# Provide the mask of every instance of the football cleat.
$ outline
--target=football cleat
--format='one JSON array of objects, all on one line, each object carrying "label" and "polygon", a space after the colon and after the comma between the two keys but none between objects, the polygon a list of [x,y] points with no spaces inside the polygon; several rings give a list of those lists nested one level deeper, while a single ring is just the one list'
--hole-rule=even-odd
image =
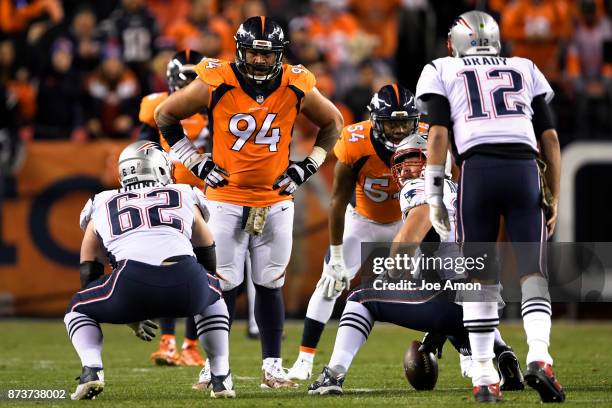
[{"label": "football cleat", "polygon": [[525,382],[539,393],[542,402],[546,403],[555,402],[560,403],[565,400],[565,393],[562,386],[555,377],[552,365],[539,361],[535,361],[528,364],[527,369],[524,375]]},{"label": "football cleat", "polygon": [[518,391],[524,389],[523,376],[520,367],[519,361],[516,355],[510,346],[501,346],[495,350],[497,367],[500,377],[500,389],[503,391]]},{"label": "football cleat", "polygon": [[156,365],[163,366],[168,365],[173,366],[178,364],[180,357],[176,350],[175,339],[174,335],[165,334],[161,336],[160,344],[159,345],[159,349],[151,354],[150,358]]},{"label": "football cleat", "polygon": [[199,377],[197,383],[192,385],[192,389],[199,390],[205,390],[210,386],[211,382],[211,377],[210,360],[206,359],[204,366],[200,372]]},{"label": "football cleat", "polygon": [[262,374],[260,386],[263,389],[295,388],[297,388],[299,385],[288,378],[284,368],[281,365],[281,360],[276,358],[277,362],[270,364],[264,364],[262,368]]},{"label": "football cleat", "polygon": [[198,341],[185,339],[182,348],[181,354],[177,364],[187,366],[200,366],[200,367],[204,365],[204,360],[200,353],[198,349]]},{"label": "football cleat", "polygon": [[342,395],[343,393],[342,387],[344,380],[344,375],[335,375],[329,367],[325,366],[322,371],[317,380],[313,383],[309,385],[308,390],[308,395]]},{"label": "football cleat", "polygon": [[211,398],[235,398],[236,396],[232,379],[231,371],[225,375],[219,376],[211,375],[211,382],[212,388],[210,394]]},{"label": "football cleat", "polygon": [[293,365],[289,370],[287,374],[287,378],[291,380],[309,380],[312,374],[313,363],[302,358],[298,358]]},{"label": "football cleat", "polygon": [[71,394],[71,399],[74,400],[93,399],[103,391],[105,383],[104,382],[104,373],[102,368],[83,366],[81,376],[75,378],[80,380],[75,392]]},{"label": "football cleat", "polygon": [[498,384],[492,384],[488,385],[474,386],[473,389],[473,393],[476,403],[495,403],[501,401],[501,392]]}]

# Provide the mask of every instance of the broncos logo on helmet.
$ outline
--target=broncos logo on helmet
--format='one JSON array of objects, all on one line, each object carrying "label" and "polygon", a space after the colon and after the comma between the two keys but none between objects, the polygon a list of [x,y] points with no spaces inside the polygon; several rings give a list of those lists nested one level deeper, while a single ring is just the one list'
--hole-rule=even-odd
[{"label": "broncos logo on helmet", "polygon": [[368,107],[372,124],[373,136],[389,150],[393,152],[403,139],[416,132],[418,128],[419,113],[415,105],[415,99],[413,94],[409,90],[402,86],[397,84],[390,84],[382,87],[378,92],[374,94]]},{"label": "broncos logo on helmet", "polygon": [[166,76],[169,88],[171,92],[175,92],[180,89],[186,86],[196,78],[195,66],[205,57],[199,52],[188,49],[186,49],[175,54],[171,60],[167,64]]}]

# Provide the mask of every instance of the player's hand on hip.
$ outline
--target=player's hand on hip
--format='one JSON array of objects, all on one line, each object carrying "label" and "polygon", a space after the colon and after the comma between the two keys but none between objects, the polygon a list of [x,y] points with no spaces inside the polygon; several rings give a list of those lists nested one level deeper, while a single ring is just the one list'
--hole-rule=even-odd
[{"label": "player's hand on hip", "polygon": [[213,188],[222,187],[229,183],[228,176],[229,178],[229,173],[224,169],[215,164],[213,160],[207,155],[201,155],[204,157],[202,161],[195,166],[192,170],[198,177],[205,181],[208,186]]},{"label": "player's hand on hip", "polygon": [[310,157],[308,157],[300,162],[293,163],[286,169],[284,173],[275,180],[273,184],[273,189],[280,189],[280,195],[289,195],[294,194],[298,187],[308,180],[311,176],[315,174],[318,169],[318,164]]},{"label": "player's hand on hip", "polygon": [[158,325],[154,322],[150,320],[138,321],[140,322],[130,323],[126,325],[131,328],[134,332],[137,337],[145,341],[151,341],[156,335],[155,330],[158,330]]},{"label": "player's hand on hip", "polygon": [[441,242],[447,241],[450,234],[450,224],[448,212],[444,203],[441,195],[431,196],[427,201],[429,206],[430,220],[435,230],[440,237]]}]

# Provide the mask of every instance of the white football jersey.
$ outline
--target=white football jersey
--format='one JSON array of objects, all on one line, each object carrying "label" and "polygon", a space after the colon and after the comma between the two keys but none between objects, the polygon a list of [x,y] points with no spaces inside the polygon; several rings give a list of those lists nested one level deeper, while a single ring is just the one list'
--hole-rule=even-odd
[{"label": "white football jersey", "polygon": [[[425,182],[423,177],[415,179],[409,180],[402,188],[399,195],[400,203],[400,207],[404,221],[411,209],[421,205],[426,204],[425,189]],[[448,212],[451,229],[447,242],[456,242],[456,207],[457,193],[458,189],[457,184],[449,179],[445,179],[444,187],[443,200]]]},{"label": "white football jersey", "polygon": [[199,208],[206,219],[208,219],[208,211],[205,204],[206,200],[201,190],[185,184],[170,184],[165,186],[147,187],[131,190],[118,189],[104,191],[89,199],[80,215],[80,226],[84,231],[90,220],[93,220],[94,226],[106,249],[115,260],[133,260],[153,265],[159,265],[167,258],[182,255],[194,255],[191,239],[195,205]]},{"label": "white football jersey", "polygon": [[462,154],[472,147],[483,144],[518,143],[529,145],[537,152],[537,144],[531,119],[533,114],[531,103],[534,97],[544,95],[548,103],[555,94],[544,76],[531,60],[515,57],[510,58],[490,56],[467,56],[460,58],[448,57],[436,59],[425,66],[418,81],[416,91],[417,105],[421,111],[426,111],[426,106],[420,98],[427,94],[438,94],[447,98],[450,105],[454,137],[458,153]]}]

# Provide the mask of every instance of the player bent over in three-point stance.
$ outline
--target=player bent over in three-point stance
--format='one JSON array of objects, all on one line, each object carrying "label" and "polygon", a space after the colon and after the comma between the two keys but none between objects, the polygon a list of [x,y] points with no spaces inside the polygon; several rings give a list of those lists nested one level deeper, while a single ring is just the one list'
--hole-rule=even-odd
[{"label": "player bent over in three-point stance", "polygon": [[[449,50],[453,55],[435,60],[425,66],[417,85],[417,106],[428,114],[430,125],[425,186],[432,224],[441,236],[448,235],[450,228],[447,210],[443,203],[444,168],[451,126],[457,163],[462,163],[458,201],[458,230],[465,252],[468,243],[492,243],[496,241],[500,216],[504,216],[507,233],[511,242],[530,242],[534,245],[516,257],[522,292],[522,315],[529,348],[525,381],[538,391],[543,402],[563,402],[565,394],[552,369],[553,360],[548,351],[551,325],[551,304],[546,272],[545,243],[555,226],[559,193],[560,149],[548,102],[553,96],[553,91],[541,72],[530,60],[516,57],[500,57],[499,27],[492,17],[482,12],[472,11],[459,16],[449,33]],[[474,364],[472,369],[473,391],[476,402],[494,402],[500,400],[499,377],[492,363],[494,331],[499,322],[497,304],[498,272],[490,262],[487,275],[470,276],[483,284],[484,301],[463,301],[464,326],[468,330]],[[554,198],[547,218],[543,210],[537,159],[539,141],[548,169],[545,176]]]},{"label": "player bent over in three-point stance", "polygon": [[[185,166],[206,182],[211,214],[209,225],[217,244],[217,272],[231,316],[233,312],[237,288],[244,279],[245,253],[250,253],[252,277],[256,289],[255,314],[262,344],[262,388],[292,388],[298,385],[288,379],[282,366],[281,343],[284,321],[284,308],[281,288],[284,284],[285,270],[291,255],[294,207],[292,193],[317,171],[340,134],[343,119],[337,108],[316,89],[314,76],[304,67],[287,65],[282,62],[287,42],[280,26],[269,18],[260,16],[247,19],[239,28],[235,36],[237,48],[235,62],[205,59],[195,67],[198,78],[185,88],[171,95],[156,109],[156,122],[163,135]],[[289,147],[296,118],[300,112],[320,128],[311,154],[301,162],[289,163]],[[207,108],[213,148],[211,157],[201,155],[185,135],[179,121]]]},{"label": "player bent over in three-point stance", "polygon": [[[345,376],[354,358],[367,339],[376,321],[389,322],[404,327],[429,333],[423,341],[423,349],[441,355],[442,346],[447,336],[461,355],[461,371],[464,376],[470,376],[471,362],[468,335],[463,326],[461,306],[454,302],[455,295],[453,291],[433,290],[379,290],[371,283],[364,283],[350,293],[340,321],[332,356],[317,380],[309,386],[309,395],[341,394]],[[428,241],[432,244],[439,240],[432,228],[428,215],[428,206],[425,200],[423,170],[426,154],[426,140],[421,134],[412,134],[400,144],[392,158],[392,175],[400,190],[399,200],[403,221],[401,228],[394,238],[390,257],[397,251],[396,243],[407,243],[416,248],[421,242]],[[496,331],[495,352],[504,390],[520,390],[524,388],[518,360],[511,348],[506,345],[498,331]],[[454,228],[455,206],[457,185],[449,179],[444,179],[444,188],[447,194],[444,198],[444,204],[448,210],[451,224]],[[427,281],[440,281],[437,271],[431,271]],[[454,229],[448,238],[448,242],[455,242]]]},{"label": "player bent over in three-point stance", "polygon": [[[105,383],[101,356],[103,336],[99,323],[128,324],[139,338],[150,341],[154,335],[155,324],[147,319],[162,317],[180,317],[195,316],[198,336],[209,357],[212,373],[211,397],[235,397],[229,365],[229,316],[217,279],[211,275],[215,270],[215,255],[212,236],[204,220],[208,215],[203,193],[193,186],[172,183],[172,165],[158,144],[150,141],[139,141],[128,146],[119,156],[119,171],[122,188],[99,193],[87,202],[80,216],[80,225],[85,231],[81,249],[81,290],[73,296],[64,319],[69,337],[79,356],[83,367],[76,390],[71,396],[72,400],[93,398],[103,390]],[[105,251],[108,255],[114,271],[103,276]]]},{"label": "player bent over in three-point stance", "polygon": [[[288,374],[291,379],[305,380],[310,378],[317,345],[327,322],[331,316],[336,300],[356,275],[361,265],[361,242],[390,242],[401,226],[401,214],[397,199],[398,187],[391,177],[391,156],[401,141],[417,130],[419,118],[412,92],[400,85],[390,84],[382,87],[372,98],[368,107],[371,119],[346,126],[333,150],[338,160],[336,164],[329,218],[330,249],[323,263],[322,276],[308,303],[299,355]],[[354,193],[356,202],[349,204]]]}]

